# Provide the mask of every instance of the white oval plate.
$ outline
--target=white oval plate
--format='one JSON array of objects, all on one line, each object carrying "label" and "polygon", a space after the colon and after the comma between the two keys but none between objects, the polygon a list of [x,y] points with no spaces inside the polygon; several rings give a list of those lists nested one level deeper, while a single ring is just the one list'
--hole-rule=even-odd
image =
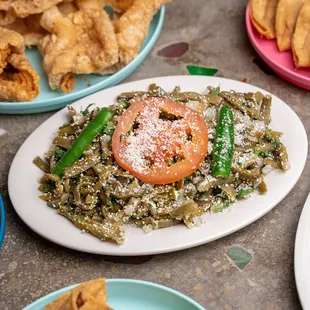
[{"label": "white oval plate", "polygon": [[310,268],[309,264],[310,260],[310,193],[304,205],[299,221],[295,242],[294,264],[295,278],[299,296],[302,306],[304,310],[310,310]]},{"label": "white oval plate", "polygon": [[[284,133],[282,140],[287,148],[291,165],[291,169],[285,173],[281,171],[274,171],[265,178],[269,189],[267,195],[255,195],[250,199],[238,202],[225,213],[206,215],[207,222],[203,226],[188,230],[183,224],[145,234],[142,229],[131,226],[126,227],[126,237],[125,244],[121,246],[109,243],[103,242],[89,234],[84,234],[66,219],[58,214],[39,199],[38,182],[43,173],[31,162],[36,155],[42,156],[50,148],[53,138],[53,134],[57,131],[58,127],[67,121],[67,113],[66,109],[61,110],[50,118],[31,134],[18,151],[13,161],[9,174],[8,187],[11,200],[17,213],[26,224],[37,233],[47,239],[63,246],[81,251],[98,254],[123,256],[156,254],[175,251],[200,245],[215,240],[232,233],[248,225],[261,217],[277,205],[291,190],[299,179],[305,165],[308,144],[306,132],[300,120],[293,110],[277,97],[273,96],[272,117],[272,128]],[[182,90],[204,92],[208,85],[219,86],[224,90],[234,90],[242,92],[253,92],[260,91],[267,94],[267,92],[251,85],[236,81],[221,78],[198,76],[172,76],[148,79],[129,83],[104,90],[82,99],[72,105],[77,108],[85,107],[90,103],[95,103],[99,106],[107,106],[114,103],[117,95],[123,92],[137,90],[146,90],[149,84],[156,83],[170,92],[176,85],[180,85]]]}]

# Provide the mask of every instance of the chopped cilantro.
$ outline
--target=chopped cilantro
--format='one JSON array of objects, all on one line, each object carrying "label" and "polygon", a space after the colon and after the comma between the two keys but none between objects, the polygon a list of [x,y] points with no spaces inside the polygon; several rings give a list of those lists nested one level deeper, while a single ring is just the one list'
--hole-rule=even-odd
[{"label": "chopped cilantro", "polygon": [[274,138],[273,138],[272,134],[272,130],[271,129],[267,129],[266,132],[266,138],[268,142],[272,143],[275,147],[279,147],[279,146],[283,144],[278,140]]},{"label": "chopped cilantro", "polygon": [[118,211],[119,210],[119,206],[116,204],[115,199],[112,198],[114,197],[110,197],[107,201],[107,203],[106,207],[109,212],[113,212],[114,213]]},{"label": "chopped cilantro", "polygon": [[82,110],[81,113],[84,117],[85,116],[89,114],[89,108],[93,105],[95,104],[92,103],[88,105],[85,110]]},{"label": "chopped cilantro", "polygon": [[79,183],[79,179],[77,178],[71,178],[70,181],[70,185],[71,189],[74,189],[77,185]]},{"label": "chopped cilantro", "polygon": [[43,193],[47,193],[50,192],[55,189],[55,184],[51,183],[49,184],[44,184],[43,189],[42,188]]},{"label": "chopped cilantro", "polygon": [[103,133],[108,134],[106,135],[112,136],[115,128],[115,126],[114,122],[110,121],[106,124],[106,125],[104,129],[103,128]]},{"label": "chopped cilantro", "polygon": [[120,100],[117,104],[116,111],[118,114],[122,114],[123,110],[128,108],[129,107],[131,103],[129,101],[125,100]]},{"label": "chopped cilantro", "polygon": [[63,156],[65,153],[65,151],[59,148],[56,148],[55,151],[55,155],[59,158],[63,157]]},{"label": "chopped cilantro", "polygon": [[212,211],[216,213],[221,212],[231,204],[231,202],[228,198],[227,200],[225,200],[222,202],[212,207]]},{"label": "chopped cilantro", "polygon": [[279,141],[275,139],[272,139],[271,142],[275,147],[277,147],[281,145],[282,143]]},{"label": "chopped cilantro", "polygon": [[265,158],[269,157],[269,153],[265,151],[261,151],[257,150],[259,151],[255,151],[254,154],[261,157]]},{"label": "chopped cilantro", "polygon": [[244,198],[250,194],[254,192],[254,189],[250,188],[248,189],[240,189],[237,193],[237,197],[240,198]]}]

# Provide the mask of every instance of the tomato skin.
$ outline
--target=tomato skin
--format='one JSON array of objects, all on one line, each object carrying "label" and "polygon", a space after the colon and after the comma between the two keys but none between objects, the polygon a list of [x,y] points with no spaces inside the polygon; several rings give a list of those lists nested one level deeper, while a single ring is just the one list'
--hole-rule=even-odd
[{"label": "tomato skin", "polygon": [[[198,112],[179,103],[163,98],[153,97],[151,98],[144,98],[133,103],[130,106],[120,117],[112,138],[112,152],[117,163],[124,169],[134,176],[147,183],[156,184],[169,184],[179,180],[191,174],[197,170],[207,154],[208,140],[208,129],[206,123]],[[169,151],[165,154],[160,153],[160,147],[153,155],[155,160],[157,160],[157,154],[161,159],[161,164],[157,166],[153,166],[142,171],[134,168],[131,162],[122,156],[122,151],[126,146],[122,138],[125,135],[131,130],[134,123],[140,113],[150,105],[159,105],[161,111],[175,116],[184,120],[184,132],[190,132],[192,141],[180,147],[182,148],[183,159],[170,166],[162,161],[162,157],[169,156]],[[171,131],[171,136],[179,134],[175,131]],[[154,137],[150,138],[154,141]],[[181,146],[177,145],[176,148]]]}]

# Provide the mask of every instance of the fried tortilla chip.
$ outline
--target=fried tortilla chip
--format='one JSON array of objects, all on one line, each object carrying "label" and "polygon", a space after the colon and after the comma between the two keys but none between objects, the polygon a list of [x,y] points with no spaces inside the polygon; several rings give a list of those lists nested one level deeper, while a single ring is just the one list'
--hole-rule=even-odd
[{"label": "fried tortilla chip", "polygon": [[107,305],[106,282],[104,278],[101,278],[81,284],[70,291],[60,296],[54,301],[45,307],[44,310],[107,310],[113,310]]},{"label": "fried tortilla chip", "polygon": [[0,44],[0,101],[29,101],[36,97],[39,93],[39,77],[36,71],[31,66],[28,60],[24,54],[24,46],[23,37],[17,33],[8,29],[0,28],[0,35],[1,39]]},{"label": "fried tortilla chip", "polygon": [[303,6],[298,17],[293,38],[293,48],[294,62],[296,67],[310,67],[310,0],[307,0]]},{"label": "fried tortilla chip", "polygon": [[120,51],[120,62],[122,66],[126,65],[132,61],[138,54],[141,47],[148,33],[149,26],[155,13],[156,13],[163,4],[170,2],[170,0],[134,0],[132,5],[130,7],[115,23],[115,29]]},{"label": "fried tortilla chip", "polygon": [[275,26],[275,22],[277,6],[279,0],[250,0],[250,14],[251,20],[253,24],[259,33],[264,36],[268,39],[273,39],[276,37]]},{"label": "fried tortilla chip", "polygon": [[38,45],[40,40],[47,34],[47,31],[41,27],[40,22],[40,21],[42,14],[35,14],[29,16],[25,18],[17,18],[14,23],[11,24],[4,27],[17,32],[23,36],[24,40],[24,44],[27,46],[34,46]]},{"label": "fried tortilla chip", "polygon": [[295,28],[298,16],[302,7],[306,0],[280,0],[277,7],[276,20],[276,35],[277,43],[278,47],[281,52],[288,50],[292,48],[292,43],[293,35]]},{"label": "fried tortilla chip", "polygon": [[43,38],[39,45],[40,50],[43,57],[43,66],[49,80],[50,87],[53,89],[70,92],[74,84],[74,74],[106,74],[112,66],[117,63],[119,59],[118,52],[118,46],[113,26],[106,12],[102,8],[102,1],[88,0],[87,7],[83,7],[82,1],[79,2],[80,10],[64,17],[56,6],[44,12],[41,21],[42,27],[52,33]]},{"label": "fried tortilla chip", "polygon": [[21,17],[23,18],[33,14],[39,14],[63,1],[64,0],[15,0],[12,4],[13,9],[16,15],[16,16]]}]

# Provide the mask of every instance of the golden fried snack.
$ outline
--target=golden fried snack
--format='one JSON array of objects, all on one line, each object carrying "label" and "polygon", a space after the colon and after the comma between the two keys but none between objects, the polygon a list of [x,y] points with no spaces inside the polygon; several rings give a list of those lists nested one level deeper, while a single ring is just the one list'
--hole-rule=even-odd
[{"label": "golden fried snack", "polygon": [[276,37],[275,28],[275,21],[277,6],[279,0],[250,0],[250,16],[253,24],[259,33],[264,36],[268,39],[273,39]]},{"label": "golden fried snack", "polygon": [[16,16],[21,17],[23,18],[33,14],[37,14],[41,13],[63,1],[64,0],[15,0],[12,4],[13,9],[16,15]]},{"label": "golden fried snack", "polygon": [[132,5],[115,23],[115,29],[120,51],[120,62],[122,66],[126,65],[132,61],[137,55],[148,33],[149,26],[152,20],[153,16],[159,9],[163,5],[171,0],[134,0]]},{"label": "golden fried snack", "polygon": [[23,37],[17,33],[8,29],[0,28],[0,38],[1,36],[0,45],[0,101],[29,101],[36,97],[39,93],[39,77],[36,71],[31,66],[28,60],[24,54],[23,55],[24,49]]},{"label": "golden fried snack", "polygon": [[76,287],[70,291],[60,296],[54,301],[45,307],[44,310],[113,310],[107,305],[106,282],[104,278],[100,278],[98,279],[86,282]]},{"label": "golden fried snack", "polygon": [[32,67],[25,55],[21,54],[16,54],[12,53],[7,58],[8,66],[3,72],[0,76],[0,101],[29,101],[33,99],[38,96],[39,92],[39,77],[36,71]]},{"label": "golden fried snack", "polygon": [[[61,14],[57,7],[53,7],[43,13],[41,20],[41,24],[44,29],[48,30],[51,34],[47,35],[40,41],[39,48],[43,57],[43,66],[48,78],[51,89],[61,90],[63,87],[63,91],[69,92],[73,89],[67,86],[75,86],[75,79],[71,71],[71,67],[73,61],[72,57],[75,57],[76,51],[69,49],[74,46],[77,40],[77,34],[74,29],[74,26],[70,20]],[[64,60],[63,64],[58,64],[56,60],[61,58]]]},{"label": "golden fried snack", "polygon": [[281,52],[291,49],[292,45],[293,34],[294,32],[298,16],[302,7],[306,0],[280,0],[277,7],[276,18],[276,35],[277,43],[278,47]]},{"label": "golden fried snack", "polygon": [[127,11],[132,4],[133,4],[134,0],[107,0],[106,3],[106,4],[110,6],[116,11],[121,13]]},{"label": "golden fried snack", "polygon": [[77,11],[79,9],[73,1],[70,2],[62,2],[59,4],[57,6],[60,12],[63,16],[66,16]]},{"label": "golden fried snack", "polygon": [[7,11],[11,8],[12,0],[0,0],[0,10]]},{"label": "golden fried snack", "polygon": [[12,31],[10,31],[0,27],[0,36],[3,40],[0,40],[0,74],[2,74],[4,69],[5,69],[8,64],[7,58],[11,53],[15,53],[22,54],[24,51],[24,46],[23,39],[19,34]]},{"label": "golden fried snack", "polygon": [[89,74],[93,73],[100,74],[106,74],[113,65],[117,63],[119,59],[118,52],[118,46],[113,26],[106,12],[102,8],[102,1],[88,0],[86,4],[79,1],[80,10],[70,14],[66,17],[62,15],[56,6],[44,12],[41,21],[42,27],[52,33],[43,38],[39,45],[43,58],[43,66],[46,73],[48,75],[50,87],[53,89],[70,92],[74,85],[74,78],[73,74]]},{"label": "golden fried snack", "polygon": [[106,3],[105,0],[77,0],[75,1],[78,8],[82,10],[92,9],[96,9],[100,10],[103,9]]},{"label": "golden fried snack", "polygon": [[293,38],[293,46],[292,44],[293,49],[294,61],[296,67],[310,67],[310,0],[306,0],[306,1],[302,8],[298,17]]},{"label": "golden fried snack", "polygon": [[8,25],[14,22],[16,18],[16,16],[13,12],[12,10],[8,11],[1,11],[0,9],[0,26],[3,26]]},{"label": "golden fried snack", "polygon": [[15,21],[16,17],[16,16],[12,9],[12,0],[0,0],[0,26],[4,26],[10,24]]},{"label": "golden fried snack", "polygon": [[47,34],[47,31],[41,27],[40,22],[40,21],[42,14],[34,14],[24,18],[17,18],[14,23],[11,24],[4,27],[14,31],[15,31],[22,35],[24,39],[24,44],[27,46],[34,46],[38,45],[40,40]]},{"label": "golden fried snack", "polygon": [[[24,45],[23,38],[17,33],[13,31],[8,30],[1,27],[0,28],[0,38],[1,36],[0,45],[0,50],[1,52],[6,51],[8,54],[13,53],[18,53],[20,54],[24,52]],[[0,73],[2,73],[1,68],[3,68],[5,65],[4,66],[0,65]]]}]

